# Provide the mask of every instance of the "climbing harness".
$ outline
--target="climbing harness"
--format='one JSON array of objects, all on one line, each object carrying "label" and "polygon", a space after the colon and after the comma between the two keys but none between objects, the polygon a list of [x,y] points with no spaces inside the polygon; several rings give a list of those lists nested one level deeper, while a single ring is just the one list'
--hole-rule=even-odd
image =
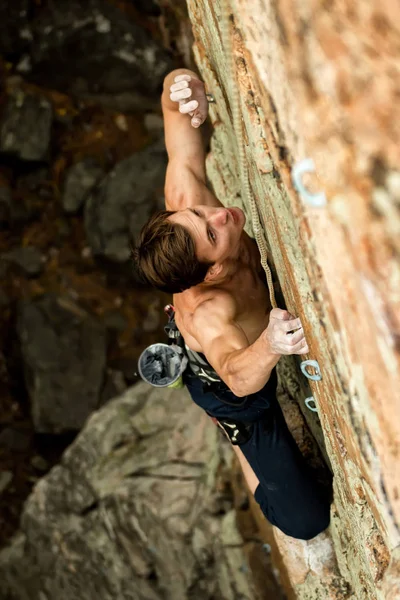
[{"label": "climbing harness", "polygon": [[306,158],[295,164],[292,169],[292,180],[295,188],[308,205],[319,208],[325,206],[327,201],[326,196],[324,192],[312,193],[305,187],[302,178],[305,173],[315,172],[315,165],[313,159],[310,158]]},{"label": "climbing harness", "polygon": [[271,272],[267,260],[267,249],[266,242],[260,222],[257,205],[251,189],[247,164],[244,146],[244,141],[240,108],[240,97],[235,74],[234,61],[234,51],[230,28],[230,17],[231,13],[230,9],[229,0],[221,0],[222,17],[221,24],[221,31],[225,55],[228,65],[228,86],[232,100],[231,105],[234,130],[237,138],[237,144],[239,160],[240,180],[242,190],[243,200],[247,200],[248,204],[251,208],[252,225],[255,237],[260,253],[261,259],[261,263],[265,271],[269,290],[271,304],[274,309],[277,306],[275,298],[273,282]]},{"label": "climbing harness", "polygon": [[[300,367],[302,372],[307,378],[311,380],[316,381],[322,380],[322,377],[319,365],[319,363],[315,360],[309,359],[311,360],[306,360],[302,362],[301,361]],[[315,371],[316,371],[315,374],[310,374],[312,373],[308,372],[307,367],[314,367]]]},{"label": "climbing harness", "polygon": [[[318,408],[316,404],[316,402],[313,396],[306,398],[304,402],[308,409],[313,412],[318,412]],[[311,405],[313,402],[314,406]]]}]

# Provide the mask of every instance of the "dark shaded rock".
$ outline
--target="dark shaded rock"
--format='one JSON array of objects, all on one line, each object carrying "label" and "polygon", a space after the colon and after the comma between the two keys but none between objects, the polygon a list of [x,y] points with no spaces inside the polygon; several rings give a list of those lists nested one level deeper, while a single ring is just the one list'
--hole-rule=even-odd
[{"label": "dark shaded rock", "polygon": [[94,159],[88,158],[71,166],[67,173],[64,184],[62,199],[63,207],[66,213],[74,214],[78,211],[84,202],[89,192],[104,175],[104,170]]},{"label": "dark shaded rock", "polygon": [[13,473],[10,471],[0,471],[0,494],[7,488],[12,481],[13,479]]},{"label": "dark shaded rock", "polygon": [[47,158],[49,147],[53,113],[51,104],[45,98],[17,89],[10,94],[2,119],[0,134],[0,152],[10,154],[27,161],[39,161]]},{"label": "dark shaded rock", "polygon": [[32,301],[22,302],[19,307],[17,327],[24,364],[25,379],[32,406],[32,416],[35,428],[38,433],[57,433],[80,429],[88,416],[98,405],[103,384],[106,354],[105,330],[103,326],[70,300],[63,297],[45,295]]},{"label": "dark shaded rock", "polygon": [[153,137],[158,138],[163,134],[164,127],[164,123],[163,118],[160,114],[154,113],[146,113],[144,120],[144,124],[147,130]]},{"label": "dark shaded rock", "polygon": [[32,33],[29,27],[29,23],[31,0],[15,0],[9,1],[3,0],[0,3],[0,53],[11,60],[20,55],[29,45],[32,39]]},{"label": "dark shaded rock", "polygon": [[6,275],[8,270],[9,264],[7,261],[3,261],[0,255],[0,282]]},{"label": "dark shaded rock", "polygon": [[123,374],[119,371],[107,369],[106,381],[101,394],[100,402],[100,406],[102,406],[112,399],[119,395],[125,391],[127,387]]},{"label": "dark shaded rock", "polygon": [[43,472],[49,470],[50,466],[50,463],[40,455],[35,455],[31,458],[30,462],[33,467],[37,470]]},{"label": "dark shaded rock", "polygon": [[148,33],[130,20],[126,14],[106,0],[59,0],[42,8],[39,15],[32,23],[34,38],[28,54],[17,67],[24,75],[37,83],[81,96],[131,94],[133,104],[142,103],[148,98],[158,96],[164,76],[172,67],[171,59],[164,49],[150,37]]},{"label": "dark shaded rock", "polygon": [[21,431],[11,427],[5,427],[0,433],[0,447],[6,448],[13,451],[25,451],[29,447],[31,440],[31,436],[28,432]]},{"label": "dark shaded rock", "polygon": [[1,255],[2,260],[17,264],[24,272],[27,276],[38,276],[43,270],[44,263],[43,262],[43,256],[39,250],[32,246],[27,246],[14,249]]},{"label": "dark shaded rock", "polygon": [[155,17],[161,15],[161,10],[159,4],[156,0],[132,0],[132,2],[135,7],[141,14],[145,14],[149,16],[153,16]]},{"label": "dark shaded rock", "polygon": [[31,192],[29,193],[34,193],[43,198],[49,197],[51,190],[50,186],[48,185],[51,180],[51,176],[48,168],[42,166],[41,168],[30,170],[24,174],[19,176],[17,181],[16,188],[22,193]]},{"label": "dark shaded rock", "polygon": [[4,225],[9,223],[11,211],[11,191],[9,187],[1,184],[0,189],[0,227],[4,226]]},{"label": "dark shaded rock", "polygon": [[[0,287],[0,308],[4,308],[8,307],[11,303],[11,300],[4,291]],[[0,282],[2,277],[1,268],[1,264],[0,266]]]},{"label": "dark shaded rock", "polygon": [[[238,532],[231,501],[219,479],[231,457],[229,445],[210,420],[190,399],[185,390],[155,389],[141,382],[92,415],[82,432],[65,452],[59,465],[38,482],[25,506],[21,521],[21,530],[10,546],[0,553],[0,598],[10,600],[75,600],[211,600],[217,598],[254,600],[258,595],[253,591],[252,572],[247,568],[243,541]],[[215,512],[222,504],[226,505],[227,513]]]},{"label": "dark shaded rock", "polygon": [[166,165],[166,154],[163,146],[159,142],[122,161],[107,175],[88,199],[85,206],[85,225],[87,238],[94,255],[103,256],[117,262],[126,262],[130,256],[130,242],[137,237],[142,227],[156,207],[158,201],[157,188],[162,188],[164,182]]},{"label": "dark shaded rock", "polygon": [[103,321],[107,329],[112,332],[116,332],[118,333],[123,332],[127,328],[129,324],[126,318],[122,315],[120,311],[116,310],[111,310],[104,315]]},{"label": "dark shaded rock", "polygon": [[138,369],[138,365],[137,361],[132,358],[128,357],[121,357],[111,362],[111,366],[116,369],[120,371],[123,375],[126,381],[131,384],[139,380]]}]

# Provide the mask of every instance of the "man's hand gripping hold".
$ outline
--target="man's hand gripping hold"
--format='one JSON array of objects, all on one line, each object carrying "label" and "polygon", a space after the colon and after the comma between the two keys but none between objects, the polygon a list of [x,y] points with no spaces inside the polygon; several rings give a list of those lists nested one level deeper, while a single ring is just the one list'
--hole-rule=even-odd
[{"label": "man's hand gripping hold", "polygon": [[170,100],[179,103],[179,112],[183,114],[187,114],[191,116],[191,125],[196,129],[206,120],[208,112],[208,103],[203,82],[199,79],[187,74],[176,75],[173,83],[170,87]]},{"label": "man's hand gripping hold", "polygon": [[264,334],[269,344],[272,353],[282,355],[287,355],[296,354],[301,355],[309,352],[309,348],[305,339],[304,332],[300,319],[295,317],[287,311],[275,307],[270,314],[269,324]]}]

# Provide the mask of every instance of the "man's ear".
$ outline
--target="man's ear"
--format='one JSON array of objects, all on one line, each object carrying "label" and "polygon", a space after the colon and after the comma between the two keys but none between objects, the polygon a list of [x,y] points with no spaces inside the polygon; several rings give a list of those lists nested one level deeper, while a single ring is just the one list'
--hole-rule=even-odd
[{"label": "man's ear", "polygon": [[215,263],[215,264],[211,266],[208,270],[204,281],[209,282],[211,282],[219,276],[224,266],[220,263]]}]

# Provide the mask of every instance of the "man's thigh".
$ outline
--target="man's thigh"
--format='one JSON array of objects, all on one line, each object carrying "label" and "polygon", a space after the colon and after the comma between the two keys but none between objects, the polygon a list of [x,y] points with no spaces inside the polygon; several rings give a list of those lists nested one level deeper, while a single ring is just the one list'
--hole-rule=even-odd
[{"label": "man's thigh", "polygon": [[329,506],[330,502],[326,491],[322,489],[298,448],[287,426],[280,407],[277,401],[272,403],[270,408],[264,412],[263,416],[254,426],[251,438],[244,444],[240,445],[241,450],[252,468],[260,483],[255,496],[268,520],[289,535],[309,539],[309,532],[315,530],[317,534],[329,524]]}]

